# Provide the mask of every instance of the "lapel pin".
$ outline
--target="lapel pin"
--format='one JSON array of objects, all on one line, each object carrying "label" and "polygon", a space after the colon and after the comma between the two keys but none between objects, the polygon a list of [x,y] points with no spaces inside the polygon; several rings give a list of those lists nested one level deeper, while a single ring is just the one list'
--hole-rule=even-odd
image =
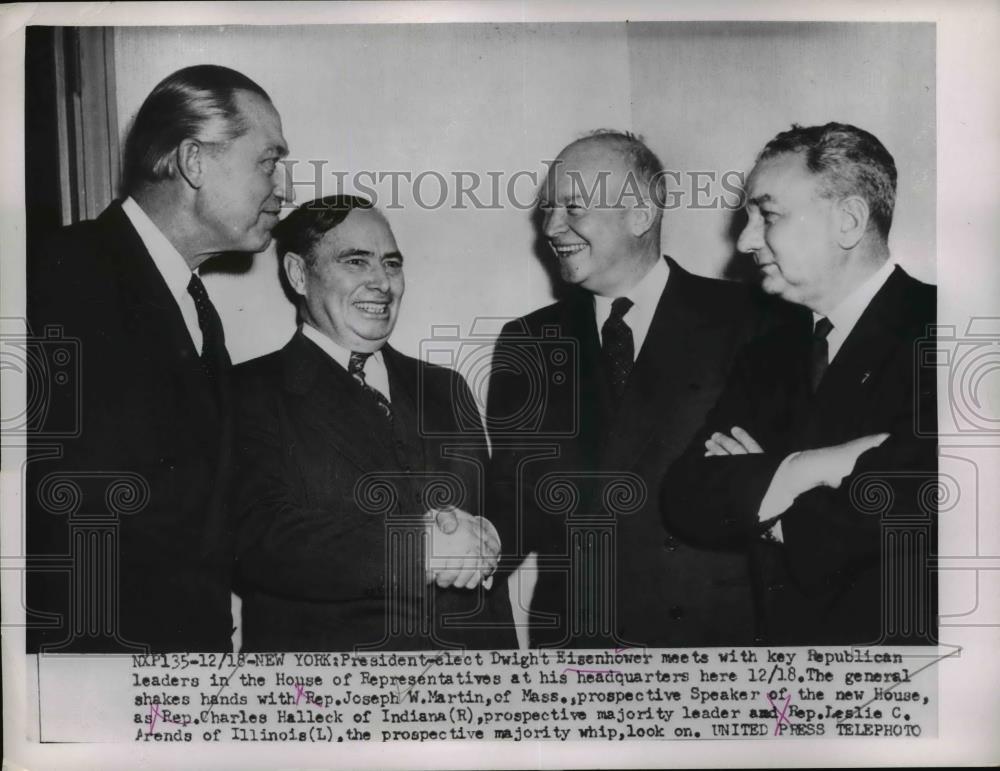
[{"label": "lapel pin", "polygon": [[865,384],[868,380],[871,374],[871,371],[865,371],[861,379],[861,384]]}]

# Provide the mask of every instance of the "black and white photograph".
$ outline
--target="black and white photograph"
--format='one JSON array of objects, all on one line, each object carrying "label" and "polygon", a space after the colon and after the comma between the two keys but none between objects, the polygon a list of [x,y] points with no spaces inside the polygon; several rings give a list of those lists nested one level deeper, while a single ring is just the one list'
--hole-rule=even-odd
[{"label": "black and white photograph", "polygon": [[7,98],[3,236],[3,623],[5,758],[13,767],[580,767],[994,764],[1000,757],[995,735],[1000,558],[996,470],[1000,454],[1000,283],[995,262],[1000,164],[996,62],[1000,9],[989,3],[812,6],[720,3],[663,5],[456,3],[13,4],[2,11]]}]

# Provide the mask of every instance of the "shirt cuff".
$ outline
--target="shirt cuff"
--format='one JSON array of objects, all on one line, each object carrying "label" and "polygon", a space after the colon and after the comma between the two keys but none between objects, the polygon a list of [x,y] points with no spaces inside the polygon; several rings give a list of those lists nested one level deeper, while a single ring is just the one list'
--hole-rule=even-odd
[{"label": "shirt cuff", "polygon": [[795,499],[801,491],[797,489],[789,469],[789,465],[792,455],[788,455],[781,463],[776,470],[770,484],[761,501],[757,516],[758,522],[770,525],[765,531],[765,536],[772,540],[783,542],[779,517],[793,504]]}]

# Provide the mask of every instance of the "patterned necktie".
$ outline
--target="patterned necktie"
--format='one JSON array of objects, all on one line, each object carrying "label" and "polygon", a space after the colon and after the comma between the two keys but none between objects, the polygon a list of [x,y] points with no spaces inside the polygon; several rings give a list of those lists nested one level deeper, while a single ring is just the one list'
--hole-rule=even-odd
[{"label": "patterned necktie", "polygon": [[386,418],[392,420],[392,410],[388,399],[377,389],[369,385],[366,381],[364,370],[365,363],[372,353],[352,352],[349,359],[348,372],[361,386],[365,393],[372,397],[379,409]]},{"label": "patterned necktie", "polygon": [[822,317],[816,322],[812,337],[810,368],[810,385],[812,393],[816,392],[829,364],[829,348],[827,338],[834,325],[826,317]]},{"label": "patterned necktie", "polygon": [[193,300],[197,311],[199,326],[203,337],[201,356],[201,362],[210,376],[217,377],[231,366],[231,361],[225,345],[224,333],[220,318],[209,297],[203,283],[197,274],[192,273],[187,289]]},{"label": "patterned necktie", "polygon": [[633,305],[632,301],[624,297],[613,300],[610,315],[602,327],[602,349],[609,380],[614,394],[620,398],[623,394],[629,377],[634,365],[634,344],[632,331],[623,318]]}]

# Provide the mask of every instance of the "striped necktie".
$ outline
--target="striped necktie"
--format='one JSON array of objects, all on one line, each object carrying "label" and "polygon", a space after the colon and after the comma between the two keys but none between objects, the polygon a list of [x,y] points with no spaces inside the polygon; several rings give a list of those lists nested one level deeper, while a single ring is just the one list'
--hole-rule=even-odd
[{"label": "striped necktie", "polygon": [[392,420],[392,411],[390,403],[382,392],[368,384],[365,377],[364,368],[366,362],[373,353],[352,352],[349,359],[348,372],[369,396],[373,398],[380,411],[388,419]]}]

